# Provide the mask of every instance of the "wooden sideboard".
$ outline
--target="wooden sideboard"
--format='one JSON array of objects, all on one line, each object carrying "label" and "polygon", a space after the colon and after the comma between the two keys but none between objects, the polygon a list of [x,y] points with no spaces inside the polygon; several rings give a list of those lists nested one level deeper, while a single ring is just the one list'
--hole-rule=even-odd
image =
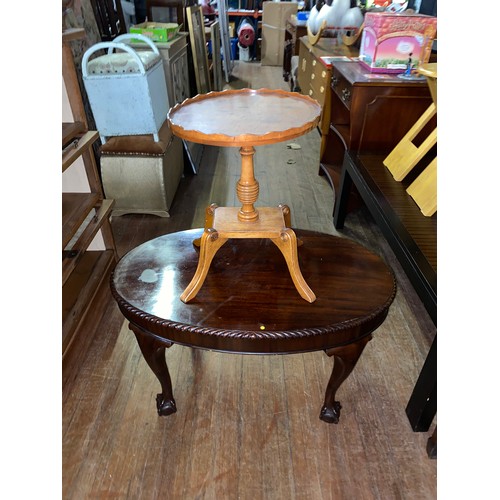
[{"label": "wooden sideboard", "polygon": [[358,54],[358,49],[341,44],[337,45],[337,40],[333,38],[321,38],[315,46],[311,45],[307,36],[300,38],[298,78],[298,82],[301,93],[309,96],[318,101],[322,107],[322,115],[319,127],[322,136],[321,149],[321,156],[323,153],[330,125],[331,99],[331,88],[330,83],[332,76],[332,67],[327,67],[321,60],[321,56],[341,56],[356,57]]},{"label": "wooden sideboard", "polygon": [[[426,80],[406,80],[394,75],[369,73],[359,62],[334,62],[327,103],[329,107],[328,117],[329,123],[325,131],[324,144],[321,149],[320,173],[325,173],[333,189],[338,193],[340,175],[345,151],[380,153],[390,151],[411,127],[433,101]],[[424,135],[436,125],[434,120],[423,132]]]}]

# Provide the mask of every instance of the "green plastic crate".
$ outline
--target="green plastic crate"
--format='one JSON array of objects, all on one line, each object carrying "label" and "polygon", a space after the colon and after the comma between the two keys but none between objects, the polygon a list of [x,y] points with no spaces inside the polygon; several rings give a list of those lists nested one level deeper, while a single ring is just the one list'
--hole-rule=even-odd
[{"label": "green plastic crate", "polygon": [[[142,34],[142,35],[146,36],[155,42],[160,42],[164,43],[170,41],[175,38],[179,30],[179,25],[175,23],[144,22],[130,27],[130,33]],[[133,39],[132,42],[140,42],[140,40]]]}]

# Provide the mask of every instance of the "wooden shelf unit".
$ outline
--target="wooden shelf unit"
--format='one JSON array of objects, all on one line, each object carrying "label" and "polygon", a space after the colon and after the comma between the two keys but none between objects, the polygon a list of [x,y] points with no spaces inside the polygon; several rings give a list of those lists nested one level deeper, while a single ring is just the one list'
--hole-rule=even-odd
[{"label": "wooden shelf unit", "polygon": [[[71,168],[83,168],[77,159],[82,158],[83,167],[89,186],[88,192],[62,192],[62,352],[63,370],[77,362],[89,346],[91,338],[84,334],[79,335],[79,328],[88,313],[92,308],[94,299],[102,286],[107,284],[110,274],[118,259],[110,222],[111,211],[115,201],[105,199],[93,147],[99,136],[97,131],[88,130],[88,125],[70,45],[71,41],[85,37],[84,29],[72,29],[62,33],[63,58],[62,63],[62,73],[74,121],[62,124],[62,175],[70,175]],[[104,249],[90,249],[98,232],[102,237],[103,244],[96,245],[97,248],[104,246]]]},{"label": "wooden shelf unit", "polygon": [[[88,192],[62,192],[62,288],[63,303],[62,320],[62,354],[64,359],[73,341],[79,325],[89,309],[98,290],[118,260],[109,222],[114,201],[104,199],[98,176],[88,180],[92,190]],[[88,159],[93,158],[92,144],[100,136],[94,131],[80,133],[81,126],[71,123],[63,123],[63,142],[62,169],[63,174],[79,157],[89,154]],[[88,250],[96,235],[102,229],[105,250]],[[95,159],[91,169],[86,169],[88,177],[97,175]]]}]

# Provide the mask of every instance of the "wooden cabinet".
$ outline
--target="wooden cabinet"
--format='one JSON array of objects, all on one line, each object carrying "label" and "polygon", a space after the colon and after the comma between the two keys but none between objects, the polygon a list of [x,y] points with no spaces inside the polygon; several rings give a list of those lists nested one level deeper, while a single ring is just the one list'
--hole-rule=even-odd
[{"label": "wooden cabinet", "polygon": [[168,53],[163,56],[163,50],[159,43],[160,52],[164,58],[164,68],[165,74],[169,73],[169,77],[166,78],[169,98],[171,106],[181,102],[190,97],[189,76],[187,50],[187,33],[179,33],[177,38],[172,42],[171,46],[168,50]]},{"label": "wooden cabinet", "polygon": [[[403,80],[396,75],[382,74],[370,74],[359,62],[334,62],[330,87],[329,117],[330,124],[326,132],[324,148],[322,148],[320,168],[327,176],[334,190],[338,192],[340,172],[346,150],[375,153],[389,152],[400,140],[432,102],[431,95],[426,80]],[[435,121],[428,128],[435,126]]]},{"label": "wooden cabinet", "polygon": [[[79,88],[76,72],[69,42],[84,37],[85,33],[81,28],[63,33],[63,77],[74,121],[62,124],[62,176],[71,175],[75,169],[82,169],[88,182],[88,190],[81,192],[62,192],[62,345],[63,367],[70,351],[81,351],[91,342],[87,335],[78,335],[78,328],[87,314],[92,308],[94,299],[101,286],[107,282],[111,270],[117,262],[117,255],[109,219],[114,201],[104,199],[100,178],[92,146],[99,137],[98,131],[89,131]],[[73,348],[78,344],[78,349]]]},{"label": "wooden cabinet", "polygon": [[358,56],[358,48],[353,48],[342,44],[338,45],[336,39],[330,38],[321,38],[315,46],[311,45],[307,37],[300,37],[298,80],[301,93],[309,96],[318,101],[322,107],[323,111],[319,127],[322,136],[321,147],[321,154],[323,154],[324,147],[330,124],[331,102],[331,90],[330,83],[332,76],[332,68],[325,65],[320,58],[323,56],[340,56],[344,55],[350,57]]},{"label": "wooden cabinet", "polygon": [[[170,107],[183,101],[190,96],[189,75],[187,48],[187,38],[188,34],[181,31],[173,41],[162,43],[157,41],[155,44],[159,51],[162,58],[169,102]],[[137,43],[133,43],[131,46],[137,49],[151,50],[146,44]]]}]

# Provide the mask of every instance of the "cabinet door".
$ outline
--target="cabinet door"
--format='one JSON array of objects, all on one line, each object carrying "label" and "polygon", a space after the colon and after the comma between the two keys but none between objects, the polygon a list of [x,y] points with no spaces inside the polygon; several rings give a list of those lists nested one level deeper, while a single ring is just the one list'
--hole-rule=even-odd
[{"label": "cabinet door", "polygon": [[171,71],[174,99],[175,102],[171,103],[172,106],[183,101],[190,96],[189,87],[188,67],[187,60],[187,54],[183,50],[183,54],[171,61]]}]

